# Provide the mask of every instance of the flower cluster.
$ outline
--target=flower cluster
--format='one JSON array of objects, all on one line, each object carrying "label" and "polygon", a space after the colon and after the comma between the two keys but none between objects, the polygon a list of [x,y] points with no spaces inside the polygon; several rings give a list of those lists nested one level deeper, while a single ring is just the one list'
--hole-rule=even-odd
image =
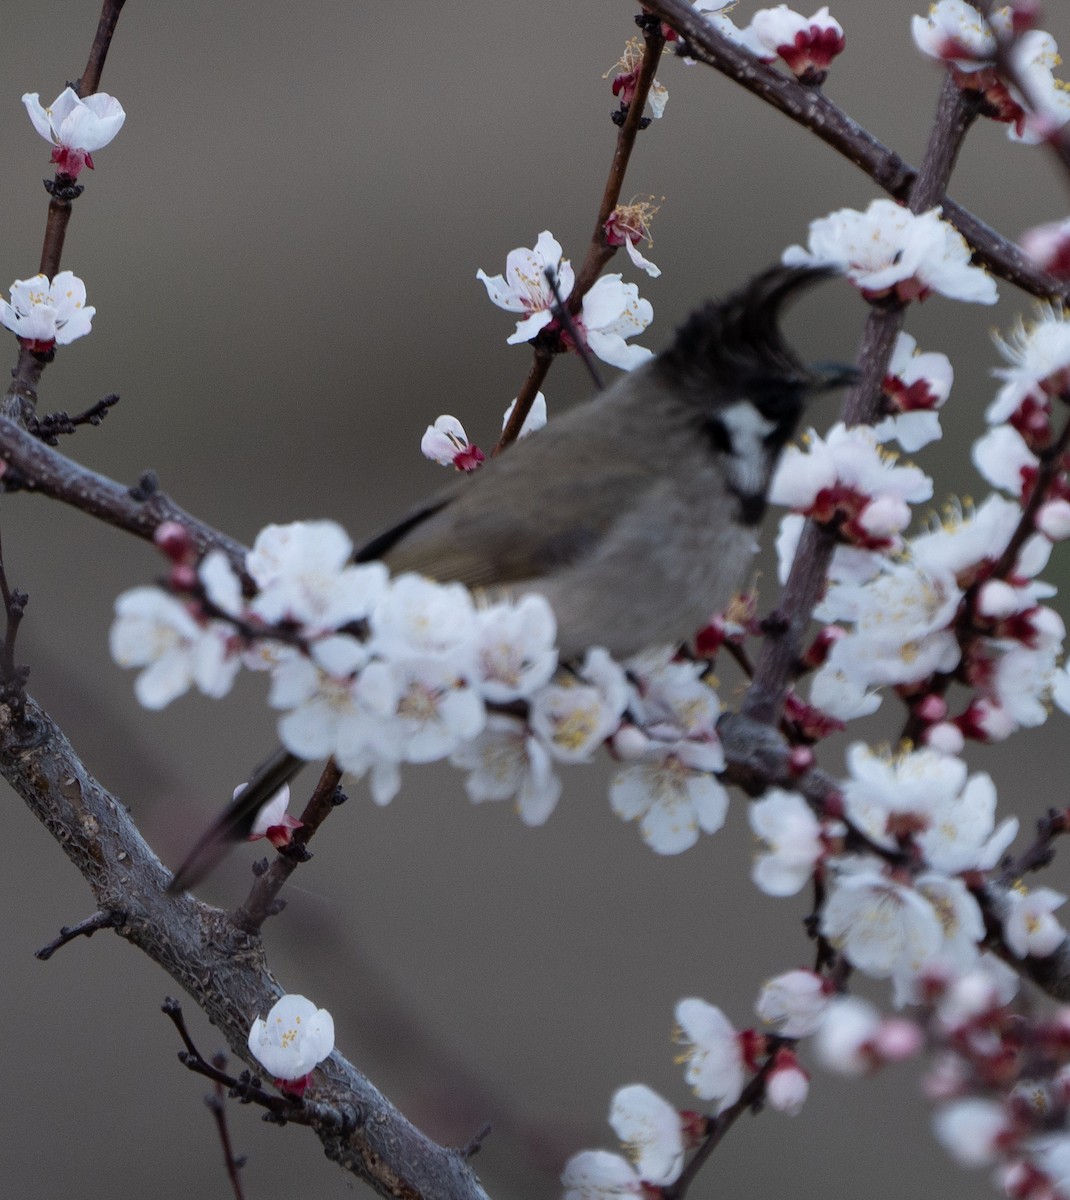
[{"label": "flower cluster", "polygon": [[492,603],[479,602],[460,584],[442,585],[412,574],[390,578],[381,563],[352,565],[352,545],[343,530],[328,521],[267,527],[258,537],[243,566],[257,590],[247,597],[227,558],[215,550],[198,563],[192,544],[181,528],[164,525],[156,539],[172,560],[171,591],[145,586],[119,596],[111,636],[112,654],[121,665],[141,669],[134,688],[142,705],[160,709],[194,686],[209,697],[227,694],[241,665],[271,674],[270,703],[281,712],[278,734],[291,753],[307,758],[333,756],[348,773],[370,776],[373,799],[385,805],[400,789],[400,765],[448,758],[467,772],[466,788],[473,802],[512,799],[523,821],[534,826],[548,819],[561,793],[554,765],[587,762],[607,740],[623,764],[611,784],[611,805],[624,820],[637,820],[644,840],[659,853],[676,854],[724,823],[728,796],[714,776],[725,764],[714,726],[721,708],[701,663],[677,660],[671,648],[647,653],[621,666],[596,647],[570,669],[558,671],[553,612],[535,592]]},{"label": "flower cluster", "polygon": [[[993,9],[986,17],[978,6],[965,0],[938,0],[926,17],[914,16],[912,30],[915,44],[924,55],[948,65],[959,88],[980,95],[983,114],[1008,125],[1010,139],[1031,144],[1044,140],[1070,120],[1070,97],[1063,82],[1054,77],[1053,68],[1060,62],[1056,40],[1041,29],[1017,29],[1014,5]],[[1007,49],[1016,85],[995,70],[997,52],[1001,44]]]},{"label": "flower cluster", "polygon": [[[519,248],[509,251],[505,275],[489,276],[480,268],[476,276],[485,284],[490,300],[504,310],[525,314],[506,343],[515,344],[530,341],[543,332],[566,337],[554,312],[556,301],[547,273],[554,278],[562,301],[569,297],[575,284],[574,272],[560,245],[547,230],[539,235],[534,249]],[[619,273],[601,276],[583,297],[581,307],[574,319],[576,330],[596,356],[612,365],[629,370],[652,358],[652,351],[626,341],[646,329],[654,316],[650,302],[640,298],[635,284],[624,283]]]}]

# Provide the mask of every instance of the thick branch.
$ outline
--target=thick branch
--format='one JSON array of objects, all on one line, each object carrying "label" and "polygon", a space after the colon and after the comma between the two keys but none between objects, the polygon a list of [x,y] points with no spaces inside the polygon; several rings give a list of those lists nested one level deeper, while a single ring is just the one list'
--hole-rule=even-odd
[{"label": "thick branch", "polygon": [[[15,721],[9,709],[0,708],[0,773],[48,828],[89,883],[100,910],[118,915],[118,934],[149,955],[192,996],[224,1036],[235,1054],[258,1071],[245,1043],[252,1018],[267,1011],[283,991],[268,968],[260,938],[239,931],[226,914],[187,895],[172,897],[166,891],[170,876],[138,831],[125,808],[89,774],[56,724],[28,697],[22,722]],[[334,1111],[349,1109],[358,1114],[359,1128],[344,1137],[331,1124],[312,1121],[328,1155],[384,1196],[418,1200],[486,1200],[486,1194],[460,1152],[437,1146],[411,1125],[353,1065],[336,1053],[316,1070],[308,1097]]]}]

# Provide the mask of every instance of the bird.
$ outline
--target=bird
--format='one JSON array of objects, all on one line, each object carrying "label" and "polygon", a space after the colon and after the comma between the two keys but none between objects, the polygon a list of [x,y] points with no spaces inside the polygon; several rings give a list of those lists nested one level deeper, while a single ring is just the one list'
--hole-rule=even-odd
[{"label": "bird", "polygon": [[[783,338],[778,319],[787,303],[832,273],[828,268],[774,266],[725,298],[704,303],[680,326],[668,347],[600,393],[516,444],[373,538],[355,554],[355,562],[383,561],[393,575],[411,571],[444,583],[457,581],[492,599],[536,593],[548,600],[557,619],[559,657],[564,663],[599,645],[621,660],[654,645],[681,644],[726,605],[743,584],[754,554],[772,474],[810,396],[856,382],[856,368],[841,363],[806,365]],[[175,874],[169,890],[181,892],[198,882],[234,843],[247,837],[258,810],[304,763],[281,748],[263,762],[244,789],[202,836]]]}]

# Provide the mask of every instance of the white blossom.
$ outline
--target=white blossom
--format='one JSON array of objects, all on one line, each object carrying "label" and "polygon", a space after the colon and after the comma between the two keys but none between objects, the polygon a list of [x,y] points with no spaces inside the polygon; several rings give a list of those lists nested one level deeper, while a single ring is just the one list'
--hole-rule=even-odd
[{"label": "white blossom", "polygon": [[231,642],[232,630],[222,622],[197,623],[183,603],[157,588],[143,587],[125,592],[116,599],[115,618],[110,633],[111,655],[120,666],[143,668],[135,683],[135,694],[144,708],[161,709],[194,685],[206,696],[218,698],[228,693],[241,662]]},{"label": "white blossom", "polygon": [[1013,1121],[1000,1102],[971,1097],[956,1101],[939,1109],[934,1116],[934,1129],[937,1139],[960,1164],[967,1167],[979,1167],[993,1164],[1000,1156],[1000,1141],[1012,1131]]},{"label": "white blossom", "polygon": [[623,1144],[627,1155],[644,1181],[656,1186],[668,1186],[678,1178],[683,1166],[685,1149],[682,1125],[679,1111],[646,1085],[635,1084],[617,1089],[612,1099],[608,1122]]},{"label": "white blossom", "polygon": [[832,59],[842,52],[845,42],[842,26],[830,14],[826,5],[807,18],[792,10],[784,3],[773,8],[761,9],[754,13],[748,29],[751,39],[762,49],[761,58],[781,56],[791,72],[806,83],[823,83]]},{"label": "white blossom", "polygon": [[819,1028],[832,997],[831,990],[820,976],[811,970],[795,969],[764,983],[756,1004],[756,1013],[762,1021],[773,1026],[782,1037],[799,1038],[811,1035]]},{"label": "white blossom", "polygon": [[273,1005],[266,1018],[256,1017],[251,1026],[248,1039],[249,1050],[271,1076],[279,1080],[299,1081],[309,1074],[314,1067],[332,1053],[334,1046],[334,1024],[330,1012],[318,1008],[303,995],[289,994],[283,996]]},{"label": "white blossom", "polygon": [[635,284],[624,283],[620,274],[609,274],[599,278],[584,296],[577,324],[591,351],[598,357],[611,365],[630,370],[653,357],[653,353],[644,347],[628,344],[626,339],[642,333],[654,318],[650,301],[640,298]]},{"label": "white blossom", "polygon": [[124,123],[126,115],[119,101],[106,93],[98,92],[83,99],[69,85],[47,109],[41,105],[38,93],[27,93],[21,98],[35,130],[46,140],[54,145],[52,161],[71,178],[77,178],[83,166],[93,169],[92,151],[102,148],[112,141]]},{"label": "white blossom", "polygon": [[[535,396],[530,409],[518,434],[518,440],[526,437],[544,427],[547,421],[547,409],[546,398],[542,392],[538,391]],[[516,404],[515,397],[504,413],[502,425],[504,430],[513,412]]]},{"label": "white blossom", "polygon": [[752,830],[768,848],[769,852],[757,856],[752,871],[752,880],[767,895],[786,896],[796,894],[811,878],[815,865],[824,853],[821,824],[800,794],[776,788],[767,790],[762,799],[751,804],[748,814]]},{"label": "white blossom", "polygon": [[564,1169],[561,1179],[564,1190],[563,1200],[617,1200],[621,1197],[633,1196],[639,1198],[644,1196],[643,1182],[631,1163],[620,1155],[599,1150],[581,1152],[569,1159]]},{"label": "white blossom", "polygon": [[462,424],[458,419],[448,414],[443,414],[427,427],[421,441],[421,452],[430,460],[446,466],[453,466],[462,471],[473,471],[484,459],[483,452],[477,447],[470,444]]},{"label": "white blossom", "polygon": [[834,266],[844,272],[869,300],[895,293],[901,301],[922,298],[933,291],[954,299],[990,304],[998,299],[995,281],[982,270],[970,265],[971,251],[965,240],[935,209],[917,215],[889,199],[873,201],[865,212],[845,208],[811,223],[808,249],[796,244],[783,253],[784,265]]},{"label": "white blossom", "polygon": [[935,955],[942,943],[942,932],[939,920],[931,905],[919,892],[888,877],[874,859],[840,860],[840,869],[832,879],[830,891],[821,915],[821,932],[857,969],[875,978],[883,978],[926,961]]},{"label": "white blossom", "polygon": [[408,655],[452,655],[463,653],[473,658],[477,625],[475,606],[470,592],[462,584],[439,584],[416,574],[403,574],[392,579],[377,600],[371,614],[372,639],[370,645],[372,651],[390,659]]},{"label": "white blossom", "polygon": [[484,729],[477,737],[461,744],[451,755],[452,764],[470,772],[465,781],[466,792],[474,803],[515,799],[518,814],[525,825],[534,826],[543,824],[555,808],[561,793],[561,781],[554,772],[551,759],[545,747],[529,733],[524,723],[509,716],[490,713]]},{"label": "white blossom", "polygon": [[881,1014],[872,1004],[858,997],[844,996],[833,999],[816,1034],[814,1048],[817,1059],[828,1070],[848,1076],[860,1076],[872,1070],[880,1062],[875,1048],[882,1024]]},{"label": "white blossom", "polygon": [[531,697],[530,723],[533,731],[555,759],[565,762],[585,761],[616,728],[626,707],[628,691],[624,672],[602,648],[590,649],[579,673],[561,673]]},{"label": "white blossom", "polygon": [[1053,915],[1054,910],[1066,902],[1067,897],[1046,886],[1029,891],[1012,889],[1006,893],[1003,917],[1003,935],[1008,948],[1019,958],[1050,956],[1066,939],[1066,932]]},{"label": "white blossom", "polygon": [[45,275],[39,274],[27,280],[17,280],[10,286],[10,302],[0,297],[0,323],[16,335],[33,350],[46,351],[56,344],[65,345],[89,333],[96,308],[86,305],[86,290],[84,282],[69,271],[58,272],[51,281]]},{"label": "white blossom", "polygon": [[1005,7],[994,10],[990,20],[986,20],[974,5],[963,0],[939,0],[932,4],[926,17],[916,16],[912,17],[912,33],[917,48],[924,54],[939,61],[950,62],[963,71],[975,71],[991,64],[994,58],[996,47],[995,29],[1002,35],[1009,33],[1011,28],[1010,9]]},{"label": "white blossom", "polygon": [[678,1002],[675,1012],[681,1040],[685,1047],[685,1079],[700,1099],[714,1102],[714,1112],[718,1114],[736,1102],[741,1095],[745,1079],[745,1066],[739,1036],[720,1009],[698,998],[688,998]]},{"label": "white blossom", "polygon": [[677,854],[695,844],[700,832],[713,833],[723,826],[728,806],[728,793],[710,772],[724,768],[724,758],[720,743],[676,742],[661,757],[626,767],[615,775],[610,787],[610,800],[613,811],[625,821],[638,820],[642,839],[659,854]]},{"label": "white blossom", "polygon": [[476,610],[475,642],[477,661],[475,686],[488,701],[500,704],[527,697],[550,680],[557,666],[556,621],[549,603],[540,595],[528,594],[513,602],[495,604]]},{"label": "white blossom", "polygon": [[570,296],[575,281],[574,272],[568,260],[562,258],[562,248],[549,231],[542,231],[533,249],[517,248],[507,254],[506,275],[490,277],[481,268],[475,276],[484,283],[491,301],[507,311],[524,314],[515,331],[507,340],[507,344],[517,344],[531,340],[552,321],[555,297],[545,275],[548,268],[554,273],[562,301]]},{"label": "white blossom", "polygon": [[387,590],[387,570],[380,562],[349,566],[353,547],[345,531],[333,521],[309,521],[269,526],[260,531],[246,559],[246,568],[260,589],[250,607],[266,623],[296,622],[309,637],[367,618]]}]

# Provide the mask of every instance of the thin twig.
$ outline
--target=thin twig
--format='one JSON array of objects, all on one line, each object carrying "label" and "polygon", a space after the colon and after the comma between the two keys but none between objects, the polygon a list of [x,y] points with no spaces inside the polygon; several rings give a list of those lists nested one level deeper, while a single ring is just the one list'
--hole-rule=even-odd
[{"label": "thin twig", "polygon": [[91,938],[100,929],[117,928],[122,924],[124,919],[122,914],[113,910],[100,910],[75,925],[62,927],[58,936],[35,952],[34,957],[42,961],[48,961],[56,951],[79,937]]},{"label": "thin twig", "polygon": [[301,816],[301,827],[295,830],[291,844],[279,852],[269,868],[257,877],[247,898],[233,916],[237,927],[249,933],[259,930],[266,918],[279,912],[279,892],[299,864],[310,857],[307,845],[328,815],[347,798],[339,788],[342,772],[333,758],[327,764],[307,805]]}]

